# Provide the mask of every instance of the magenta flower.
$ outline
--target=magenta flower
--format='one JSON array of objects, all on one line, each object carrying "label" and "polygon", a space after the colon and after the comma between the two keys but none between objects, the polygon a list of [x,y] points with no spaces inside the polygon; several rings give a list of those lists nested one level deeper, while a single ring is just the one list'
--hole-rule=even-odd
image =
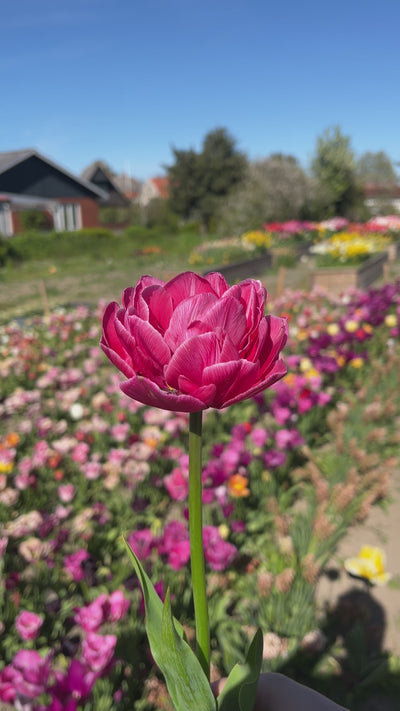
[{"label": "magenta flower", "polygon": [[64,567],[68,572],[75,582],[81,582],[84,578],[84,571],[82,565],[82,563],[90,557],[88,552],[84,549],[80,549],[74,553],[64,557]]},{"label": "magenta flower", "polygon": [[91,603],[81,608],[77,608],[74,618],[75,623],[87,632],[97,632],[107,617],[108,609],[108,599],[107,594],[103,593]]},{"label": "magenta flower", "polygon": [[130,601],[126,598],[121,590],[116,590],[110,594],[109,599],[110,610],[109,613],[108,620],[112,622],[116,622],[122,619],[125,615],[130,605]]},{"label": "magenta flower", "polygon": [[127,539],[129,544],[136,554],[140,560],[144,560],[150,555],[151,551],[155,544],[154,536],[152,532],[149,528],[139,530],[130,533]]},{"label": "magenta flower", "polygon": [[189,485],[188,472],[184,471],[181,468],[175,467],[172,472],[164,477],[164,484],[169,494],[173,500],[180,501],[184,501],[188,495]]},{"label": "magenta flower", "polygon": [[99,635],[91,631],[83,641],[82,646],[82,661],[94,672],[103,672],[112,660],[117,640],[116,635]]},{"label": "magenta flower", "polygon": [[265,314],[266,290],[259,281],[249,279],[230,287],[220,273],[213,273],[203,277],[187,271],[166,283],[149,276],[142,277],[134,288],[124,290],[122,309],[115,301],[109,305],[104,313],[101,346],[106,355],[127,378],[120,387],[128,396],[145,404],[173,411],[196,412],[211,407],[222,408],[255,395],[274,383],[285,375],[287,368],[279,356],[287,341],[287,323],[285,319]]},{"label": "magenta flower", "polygon": [[15,626],[20,637],[24,640],[31,640],[36,638],[41,627],[43,623],[43,618],[35,614],[35,613],[24,610],[17,615],[15,622]]},{"label": "magenta flower", "polygon": [[15,654],[12,664],[15,674],[13,682],[16,691],[17,697],[24,699],[35,699],[45,691],[50,671],[51,654],[46,657],[41,657],[39,653],[34,650],[28,650],[22,649]]},{"label": "magenta flower", "polygon": [[203,531],[203,537],[205,553],[205,558],[211,569],[218,571],[225,570],[233,560],[237,552],[236,547],[221,538],[218,528],[211,526],[204,526]]}]

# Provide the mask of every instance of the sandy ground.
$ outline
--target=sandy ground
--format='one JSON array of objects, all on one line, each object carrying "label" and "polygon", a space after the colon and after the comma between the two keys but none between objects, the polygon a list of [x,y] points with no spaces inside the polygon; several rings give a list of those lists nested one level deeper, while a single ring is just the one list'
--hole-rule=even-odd
[{"label": "sandy ground", "polygon": [[356,556],[363,544],[378,546],[385,551],[387,571],[400,583],[400,469],[394,472],[388,500],[383,507],[377,506],[373,507],[366,521],[360,525],[350,528],[347,535],[341,542],[334,558],[327,566],[327,575],[323,575],[318,583],[317,600],[320,607],[336,607],[338,602],[354,614],[354,610],[362,613],[362,607],[368,607],[368,613],[371,617],[370,631],[374,638],[373,643],[382,650],[400,655],[400,585],[366,588],[363,582],[349,576],[343,568],[344,558]]}]

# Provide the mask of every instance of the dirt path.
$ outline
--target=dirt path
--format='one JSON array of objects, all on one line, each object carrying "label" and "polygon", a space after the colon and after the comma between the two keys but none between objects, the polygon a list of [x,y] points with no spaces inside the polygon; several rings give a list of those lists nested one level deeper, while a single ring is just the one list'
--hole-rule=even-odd
[{"label": "dirt path", "polygon": [[353,603],[358,607],[361,615],[363,611],[360,607],[366,602],[368,606],[367,615],[371,614],[371,633],[377,637],[374,641],[383,650],[400,655],[400,588],[396,584],[370,588],[368,590],[363,582],[349,576],[343,568],[343,561],[348,557],[355,557],[363,545],[379,546],[385,551],[387,562],[387,571],[391,573],[394,579],[400,580],[400,468],[394,472],[388,499],[383,507],[375,506],[364,523],[350,528],[347,535],[340,543],[336,554],[327,567],[329,575],[322,575],[317,590],[317,603],[322,610],[326,605],[333,609],[341,599],[344,605]]}]

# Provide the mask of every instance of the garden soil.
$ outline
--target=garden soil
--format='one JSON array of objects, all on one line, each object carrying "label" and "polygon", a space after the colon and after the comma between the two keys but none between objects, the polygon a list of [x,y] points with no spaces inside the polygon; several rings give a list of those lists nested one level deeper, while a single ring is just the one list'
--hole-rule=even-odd
[{"label": "garden soil", "polygon": [[[400,469],[394,470],[389,495],[383,504],[372,507],[367,519],[361,524],[350,528],[347,534],[340,543],[334,557],[327,565],[317,587],[317,603],[321,611],[341,607],[344,614],[351,613],[353,602],[359,614],[363,614],[363,604],[370,609],[364,613],[370,617],[370,634],[376,638],[370,641],[380,646],[382,650],[400,655]],[[344,569],[343,563],[346,558],[356,556],[363,545],[379,546],[385,552],[387,572],[391,573],[392,578],[390,584],[380,587],[367,587],[364,582],[348,575]]]}]

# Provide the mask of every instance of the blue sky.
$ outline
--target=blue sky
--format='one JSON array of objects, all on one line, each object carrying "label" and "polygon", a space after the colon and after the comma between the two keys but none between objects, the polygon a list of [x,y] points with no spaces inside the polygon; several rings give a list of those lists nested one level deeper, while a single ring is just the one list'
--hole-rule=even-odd
[{"label": "blue sky", "polygon": [[33,147],[76,174],[97,158],[106,161],[116,172],[127,170],[140,179],[163,173],[162,166],[172,162],[172,147],[200,149],[204,136],[215,127],[225,126],[251,160],[278,151],[295,155],[306,168],[315,150],[316,139],[327,128],[338,124],[356,153],[384,150],[395,161],[400,161],[400,41],[400,0],[274,0],[41,0],[12,0],[1,18],[0,64],[2,71],[0,109],[0,151]]}]

